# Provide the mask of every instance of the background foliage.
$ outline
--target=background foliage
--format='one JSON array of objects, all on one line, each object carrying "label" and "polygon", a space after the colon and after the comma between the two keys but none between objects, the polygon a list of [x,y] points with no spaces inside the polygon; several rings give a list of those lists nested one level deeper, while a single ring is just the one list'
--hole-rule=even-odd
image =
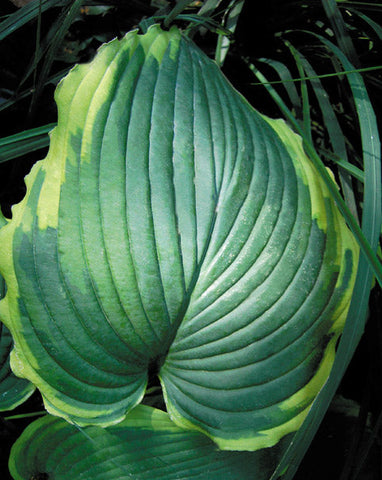
[{"label": "background foliage", "polygon": [[[364,231],[369,231],[372,247],[377,248],[378,232],[371,233],[380,215],[380,174],[377,169],[365,168],[365,156],[374,149],[380,154],[369,107],[374,109],[377,119],[381,119],[382,79],[381,67],[382,5],[376,1],[356,2],[320,0],[307,2],[274,0],[263,2],[217,0],[197,1],[135,0],[83,1],[34,0],[19,10],[11,2],[3,1],[0,7],[0,57],[2,61],[0,85],[0,115],[1,133],[0,148],[0,202],[4,215],[11,218],[11,206],[21,200],[25,192],[24,177],[34,163],[45,156],[48,143],[47,133],[57,120],[53,92],[56,85],[74,63],[87,61],[93,57],[100,44],[141,25],[143,29],[147,26],[144,20],[150,17],[183,14],[177,23],[188,28],[196,43],[209,55],[222,64],[224,73],[257,110],[274,117],[291,113],[301,131],[335,172],[348,207],[355,217],[363,220]],[[376,479],[381,477],[382,369],[381,346],[381,290],[377,285],[371,292],[365,333],[321,427],[295,478],[334,478],[342,480],[359,478]],[[6,472],[10,445],[30,421],[25,415],[42,409],[39,393],[35,393],[28,401],[14,411],[3,413],[0,433],[2,461],[0,472]],[[362,332],[371,279],[366,262],[363,277],[364,292],[358,291],[356,300],[360,307],[353,316],[356,326],[355,345]],[[221,26],[232,31],[230,48]],[[266,92],[263,82],[276,82],[265,85],[272,95]],[[343,71],[360,72],[344,75]],[[349,360],[344,357],[343,368]]]}]

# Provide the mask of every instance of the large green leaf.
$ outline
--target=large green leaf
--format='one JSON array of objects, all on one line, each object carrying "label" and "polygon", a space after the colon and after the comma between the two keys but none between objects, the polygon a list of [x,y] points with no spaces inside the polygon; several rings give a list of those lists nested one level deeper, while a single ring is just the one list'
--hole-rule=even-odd
[{"label": "large green leaf", "polygon": [[36,165],[28,177],[26,198],[15,208],[13,220],[0,231],[0,266],[9,290],[0,305],[0,314],[15,339],[11,368],[35,383],[42,393],[48,411],[80,424],[108,425],[122,420],[144,395],[148,374],[159,373],[169,414],[178,425],[200,430],[210,436],[222,449],[255,450],[274,445],[289,432],[297,431],[330,371],[339,334],[345,322],[357,265],[358,249],[321,178],[304,153],[300,139],[282,122],[260,116],[229,84],[216,65],[174,27],[168,33],[155,24],[144,36],[134,32],[103,47],[90,65],[77,66],[56,90],[59,116],[47,158]]},{"label": "large green leaf", "polygon": [[141,404],[135,408],[124,421],[115,426],[101,428],[96,426],[79,429],[59,418],[47,415],[32,423],[23,433],[12,448],[9,464],[11,474],[15,480],[29,480],[33,478],[52,478],[59,480],[101,479],[168,480],[212,480],[224,478],[231,480],[266,480],[270,475],[279,456],[283,442],[271,449],[261,450],[257,452],[229,452],[219,451],[214,443],[204,435],[198,432],[184,430],[174,425],[166,413]]},{"label": "large green leaf", "polygon": [[[22,403],[33,393],[34,387],[29,381],[16,377],[11,370],[9,358],[13,343],[11,335],[8,329],[0,321],[0,411],[10,410]],[[4,280],[0,275],[0,300],[5,296],[5,284]],[[6,224],[6,221],[0,210],[0,228]]]}]

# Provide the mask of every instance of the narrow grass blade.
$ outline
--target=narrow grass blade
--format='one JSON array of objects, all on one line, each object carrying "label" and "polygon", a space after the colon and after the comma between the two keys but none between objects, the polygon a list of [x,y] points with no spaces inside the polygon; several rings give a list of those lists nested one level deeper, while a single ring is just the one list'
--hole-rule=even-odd
[{"label": "narrow grass blade", "polygon": [[[245,0],[232,0],[227,9],[226,12],[228,12],[224,20],[224,24],[227,29],[233,34],[236,28]],[[215,55],[215,59],[219,66],[223,65],[225,59],[229,49],[230,45],[230,40],[227,36],[219,34],[218,39]]]},{"label": "narrow grass blade", "polygon": [[48,77],[51,66],[55,58],[56,52],[69,28],[73,21],[77,17],[84,0],[75,0],[69,5],[63,9],[53,27],[54,35],[47,51],[38,80],[37,84],[34,91],[31,104],[31,109],[34,106],[44,84],[45,84]]},{"label": "narrow grass blade", "polygon": [[[381,181],[381,157],[379,133],[374,111],[361,75],[355,72],[347,76],[353,95],[358,115],[363,149],[363,154],[365,178],[365,191],[363,215],[363,222],[362,224],[365,235],[369,240],[370,244],[374,251],[376,250],[378,243],[382,220],[382,215],[381,200],[382,196]],[[345,69],[352,70],[353,66],[341,50],[325,38],[312,33],[310,34],[314,35],[336,55],[343,65]]]},{"label": "narrow grass blade", "polygon": [[[258,82],[253,82],[252,85],[263,85],[267,84],[272,85],[276,85],[278,84],[283,85],[289,83],[295,83],[299,82],[303,79],[306,80],[310,80],[313,78],[317,78],[319,79],[339,77],[345,76],[352,73],[364,73],[378,70],[382,70],[382,65],[376,65],[378,66],[373,66],[361,68],[354,68],[351,70],[347,70],[329,73],[317,75],[314,77],[309,76],[293,78],[289,79],[276,81]],[[271,60],[265,59],[256,59],[259,61],[268,62]]]},{"label": "narrow grass blade", "polygon": [[[0,112],[12,106],[19,101],[28,97],[34,93],[30,89],[26,89],[12,97],[0,104]],[[70,68],[61,71],[53,75],[46,79],[45,85],[51,83],[55,85],[67,74]]]},{"label": "narrow grass blade", "polygon": [[289,49],[294,58],[301,80],[301,88],[302,110],[302,126],[306,136],[308,137],[310,143],[312,143],[311,121],[310,108],[310,104],[308,91],[307,84],[305,77],[305,73],[301,59],[297,51],[289,41],[285,40],[284,41],[285,44]]},{"label": "narrow grass blade", "polygon": [[169,14],[166,17],[164,21],[164,27],[168,27],[171,23],[186,7],[192,3],[193,3],[193,0],[178,0],[176,4]]},{"label": "narrow grass blade", "polygon": [[380,40],[382,40],[382,29],[381,25],[372,20],[371,18],[356,9],[350,8],[349,9],[350,12],[356,15],[368,24],[374,31]]},{"label": "narrow grass blade", "polygon": [[48,125],[29,130],[10,136],[0,139],[0,163],[5,162],[45,147],[49,146],[49,138],[48,133],[54,128],[55,124],[48,124]]},{"label": "narrow grass blade", "polygon": [[360,169],[348,161],[344,160],[333,153],[326,150],[320,149],[320,153],[328,159],[335,163],[344,171],[348,173],[358,181],[364,184],[364,172]]},{"label": "narrow grass blade", "polygon": [[339,46],[344,53],[347,57],[353,64],[353,65],[358,66],[359,62],[358,56],[355,49],[351,38],[347,30],[347,28],[337,4],[336,0],[321,0],[323,7],[328,18],[330,22]]},{"label": "narrow grass blade", "polygon": [[208,0],[204,2],[198,13],[198,15],[208,16],[209,15],[215,11],[222,1],[223,0]]},{"label": "narrow grass blade", "polygon": [[21,414],[13,415],[5,417],[4,416],[4,420],[8,421],[11,420],[16,420],[20,419],[31,418],[39,416],[43,416],[47,414],[46,410],[41,411],[35,412]]},{"label": "narrow grass blade", "polygon": [[334,157],[340,159],[336,163],[340,166],[339,171],[339,176],[345,200],[353,216],[358,219],[358,214],[350,175],[348,169],[343,169],[340,165],[349,165],[350,170],[352,166],[348,160],[345,137],[329,99],[329,95],[324,88],[320,79],[307,59],[288,42],[288,45],[294,49],[294,56],[299,59],[304,72],[309,80],[319,105],[324,125],[328,135],[333,151]]},{"label": "narrow grass blade", "polygon": [[[332,195],[336,202],[338,207],[343,215],[356,238],[359,244],[361,249],[367,258],[379,283],[382,285],[382,266],[375,254],[368,241],[365,237],[356,220],[351,213],[340,194],[336,185],[330,176],[313,146],[306,138],[303,130],[298,123],[292,113],[278,94],[273,88],[271,84],[252,63],[249,67],[272,96],[286,118],[293,126],[298,133],[302,136],[305,149],[323,178]],[[379,137],[377,131],[375,134],[375,140],[378,145]],[[379,154],[375,153],[375,158],[378,158]],[[373,146],[373,152],[376,150]],[[381,178],[377,176],[376,179]]]},{"label": "narrow grass blade", "polygon": [[37,1],[32,2],[28,4],[9,16],[9,17],[0,24],[0,41],[30,21],[38,16],[40,11],[44,12],[45,11],[57,5],[63,1],[61,0],[41,0],[41,2]]},{"label": "narrow grass blade", "polygon": [[[37,66],[41,60],[50,48],[52,44],[62,28],[62,25],[65,20],[65,18],[68,14],[68,8],[63,8],[59,14],[57,18],[52,24],[47,33],[43,39],[41,39],[41,34],[38,32],[36,36],[36,47],[33,59],[31,61],[22,79],[19,84],[19,89],[33,73],[36,77],[36,72]],[[38,30],[40,30],[40,17],[37,25],[39,25]],[[34,83],[36,85],[36,79]]]},{"label": "narrow grass blade", "polygon": [[296,85],[297,80],[292,77],[291,73],[285,64],[281,62],[271,59],[261,58],[257,60],[273,68],[276,72],[281,80],[274,82],[270,82],[273,84],[275,83],[283,86],[288,97],[291,105],[291,109],[294,115],[298,122],[302,122],[302,105],[300,97],[297,90]]},{"label": "narrow grass blade", "polygon": [[[303,137],[305,146],[310,156],[323,176],[335,199],[357,239],[364,255],[361,255],[353,298],[346,324],[338,349],[335,362],[329,379],[314,403],[304,424],[297,433],[283,459],[271,479],[275,479],[282,475],[285,480],[292,479],[310,443],[313,438],[344,373],[362,334],[364,325],[372,279],[372,268],[380,284],[382,279],[382,270],[380,262],[374,253],[377,247],[381,223],[380,145],[375,116],[361,76],[357,73],[349,74],[348,78],[353,94],[359,118],[364,152],[365,184],[365,191],[363,221],[363,234],[338,192],[334,191],[324,171],[325,168],[312,146],[304,137],[303,132],[282,100],[260,72],[252,66],[254,72],[270,93],[285,115]],[[354,70],[353,66],[339,49],[329,41],[320,36],[316,35],[339,59],[346,70]]]},{"label": "narrow grass blade", "polygon": [[[191,39],[195,35],[197,31],[203,34],[206,32],[207,28],[215,32],[219,35],[224,33],[224,29],[222,23],[214,20],[213,17],[216,18],[219,12],[218,8],[222,2],[222,0],[206,0],[203,4],[198,11],[196,16],[200,18],[199,22],[196,18],[191,22],[195,25],[191,26],[191,24],[187,30],[187,34]],[[219,31],[220,26],[223,30]],[[226,32],[229,34],[229,31]]]}]

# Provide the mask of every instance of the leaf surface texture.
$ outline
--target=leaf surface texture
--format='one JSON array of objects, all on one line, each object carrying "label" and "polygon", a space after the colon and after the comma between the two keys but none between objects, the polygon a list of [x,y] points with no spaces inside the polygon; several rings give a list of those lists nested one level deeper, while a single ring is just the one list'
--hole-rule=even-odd
[{"label": "leaf surface texture", "polygon": [[0,305],[0,313],[16,341],[11,363],[16,373],[31,380],[42,392],[47,410],[79,424],[109,425],[120,421],[143,399],[149,371],[158,370],[170,417],[180,426],[203,431],[223,449],[256,450],[276,444],[283,436],[298,429],[330,371],[337,341],[345,320],[353,286],[358,253],[353,239],[321,180],[302,148],[301,141],[282,121],[271,120],[257,113],[232,87],[214,63],[174,27],[167,33],[155,25],[143,36],[134,31],[104,46],[90,65],[76,66],[56,90],[59,117],[47,158],[37,164],[27,178],[27,197],[14,209],[14,219],[0,231],[0,267],[9,291]]}]

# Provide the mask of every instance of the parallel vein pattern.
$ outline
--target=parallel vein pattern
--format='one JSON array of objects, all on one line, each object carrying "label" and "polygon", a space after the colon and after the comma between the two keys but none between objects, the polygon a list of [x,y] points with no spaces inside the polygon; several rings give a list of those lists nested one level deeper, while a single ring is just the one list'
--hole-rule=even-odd
[{"label": "parallel vein pattern", "polygon": [[183,430],[173,424],[166,413],[146,406],[137,406],[125,420],[117,425],[102,429],[98,427],[87,427],[80,430],[60,419],[48,415],[32,423],[25,431],[13,447],[10,460],[10,470],[15,480],[28,480],[43,474],[57,480],[81,480],[88,477],[94,480],[153,480],[218,480],[223,477],[232,480],[252,480],[254,474],[258,480],[268,479],[280,454],[280,448],[256,452],[226,452],[218,451],[214,443],[205,436],[197,432]]},{"label": "parallel vein pattern", "polygon": [[171,418],[178,424],[205,432],[223,449],[255,450],[270,446],[298,428],[330,371],[337,339],[343,327],[354,281],[357,250],[352,238],[324,186],[302,150],[300,139],[282,122],[262,117],[233,89],[215,65],[175,28],[166,33],[154,25],[145,36],[134,32],[103,47],[90,65],[77,66],[57,89],[59,116],[48,157],[34,167],[27,180],[27,196],[14,210],[14,219],[1,230],[0,267],[8,285],[7,297],[0,303],[0,314],[16,340],[12,363],[16,373],[33,381],[42,392],[48,411],[83,425],[91,423],[106,425],[119,421],[144,397],[149,367],[157,366]]}]

